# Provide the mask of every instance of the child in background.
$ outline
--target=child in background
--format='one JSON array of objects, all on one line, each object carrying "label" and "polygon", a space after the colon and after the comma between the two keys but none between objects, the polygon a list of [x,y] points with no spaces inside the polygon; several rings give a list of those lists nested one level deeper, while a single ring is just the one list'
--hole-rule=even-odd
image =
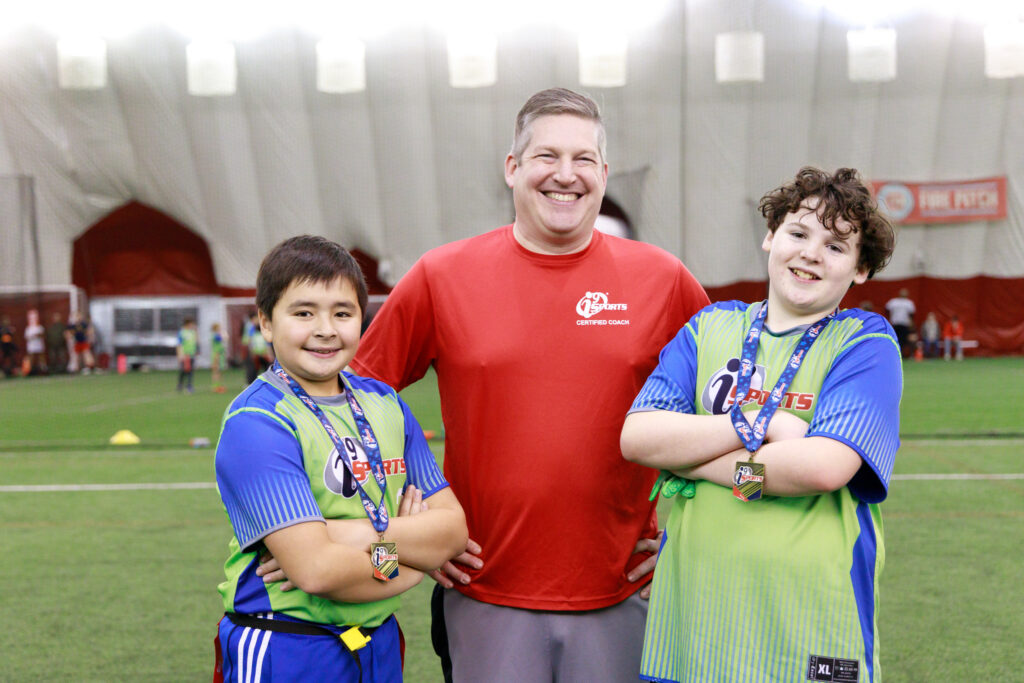
[{"label": "child in background", "polygon": [[90,374],[95,364],[92,348],[94,337],[94,330],[90,321],[82,312],[77,311],[72,314],[66,332],[70,353],[68,371],[73,373],[80,371],[84,374]]},{"label": "child in background", "polygon": [[956,315],[953,315],[950,320],[945,323],[942,334],[944,343],[944,360],[949,361],[954,353],[957,361],[963,361],[963,347],[962,345],[964,330],[963,324]]},{"label": "child in background", "polygon": [[211,370],[212,388],[215,393],[225,393],[225,388],[222,382],[222,370],[224,366],[225,356],[226,341],[220,327],[219,323],[213,323],[211,327]]},{"label": "child in background", "polygon": [[851,285],[863,283],[886,264],[894,248],[894,231],[853,169],[840,169],[834,174],[804,167],[793,180],[762,197],[759,207],[769,228],[761,246],[768,254],[768,300],[751,304],[736,301],[715,303],[694,316],[665,348],[626,419],[621,438],[624,458],[664,470],[662,494],[675,496],[653,580],[640,679],[652,681],[845,681],[864,683],[880,680],[877,588],[885,554],[879,503],[885,499],[897,449],[902,376],[901,355],[893,329],[881,315],[838,307]]},{"label": "child in background", "polygon": [[185,318],[182,327],[178,333],[176,352],[179,365],[179,373],[177,387],[177,391],[180,392],[185,388],[189,394],[193,393],[194,362],[198,352],[198,334],[195,320],[191,318]]},{"label": "child in background", "polygon": [[23,375],[44,373],[48,371],[46,358],[45,329],[40,323],[38,311],[32,308],[27,315],[27,325],[25,329],[26,351],[23,361]]},{"label": "child in background", "polygon": [[260,336],[273,346],[277,361],[233,401],[225,415],[215,458],[217,485],[234,532],[220,590],[226,612],[218,628],[216,680],[394,682],[402,680],[401,633],[394,615],[403,593],[466,547],[468,535],[463,511],[444,478],[411,411],[390,386],[342,371],[356,353],[368,293],[359,266],[343,247],[320,237],[300,236],[281,242],[265,257],[257,277]]}]

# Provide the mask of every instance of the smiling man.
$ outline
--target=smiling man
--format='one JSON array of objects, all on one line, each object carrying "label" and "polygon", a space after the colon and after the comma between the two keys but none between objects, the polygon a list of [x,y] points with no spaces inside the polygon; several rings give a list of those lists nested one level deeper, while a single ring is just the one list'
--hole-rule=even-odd
[{"label": "smiling man", "polygon": [[704,292],[678,259],[653,246],[605,235],[593,230],[606,186],[605,132],[597,105],[589,98],[565,89],[550,89],[531,96],[517,116],[512,149],[505,160],[505,178],[514,195],[515,223],[427,252],[401,280],[368,330],[352,368],[401,388],[421,378],[431,365],[437,372],[446,437],[444,471],[467,514],[470,537],[466,552],[435,573],[435,646],[455,681],[636,680],[647,604],[638,593],[650,579],[657,527],[649,492],[656,474],[621,459],[617,438],[625,412],[673,332],[708,301]]}]

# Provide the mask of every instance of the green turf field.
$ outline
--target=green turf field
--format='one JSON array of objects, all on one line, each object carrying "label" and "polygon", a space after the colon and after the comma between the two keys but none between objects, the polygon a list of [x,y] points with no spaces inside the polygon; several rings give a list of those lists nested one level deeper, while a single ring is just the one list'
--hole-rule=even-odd
[{"label": "green turf field", "polygon": [[[230,531],[213,483],[213,449],[188,447],[190,437],[216,438],[221,413],[244,380],[238,372],[227,373],[229,394],[210,393],[208,374],[198,373],[196,395],[177,395],[173,373],[18,379],[0,382],[0,577],[4,589],[0,619],[0,680],[154,681],[209,681],[212,667],[214,627],[222,611],[216,591]],[[1024,555],[1024,431],[1020,413],[1024,400],[1024,358],[906,364],[902,430],[904,437],[889,498],[882,506],[886,530],[886,566],[882,578],[882,671],[886,682],[1021,680],[1020,644],[1024,639],[1024,614],[1019,606],[1021,565]],[[408,596],[399,616],[408,639],[406,679],[415,683],[441,680],[429,643],[429,579]],[[433,377],[403,393],[426,429],[442,432]],[[106,440],[118,429],[132,429],[143,442],[138,446],[109,447]],[[83,490],[44,490],[55,485]],[[991,478],[987,475],[1019,475],[1015,478]]]}]

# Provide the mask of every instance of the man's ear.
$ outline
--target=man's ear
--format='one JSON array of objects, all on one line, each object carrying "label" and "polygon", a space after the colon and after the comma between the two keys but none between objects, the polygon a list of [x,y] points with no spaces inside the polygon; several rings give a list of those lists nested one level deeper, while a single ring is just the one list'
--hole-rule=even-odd
[{"label": "man's ear", "polygon": [[510,153],[505,160],[505,178],[507,186],[511,189],[514,185],[514,175],[519,165],[513,154]]}]

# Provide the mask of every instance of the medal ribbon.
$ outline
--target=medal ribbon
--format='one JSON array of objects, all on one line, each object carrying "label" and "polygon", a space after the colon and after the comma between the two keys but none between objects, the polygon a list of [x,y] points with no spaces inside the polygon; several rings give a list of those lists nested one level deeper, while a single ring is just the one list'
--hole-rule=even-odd
[{"label": "medal ribbon", "polygon": [[319,420],[333,443],[338,454],[342,456],[360,495],[362,504],[375,531],[382,536],[389,523],[389,516],[385,505],[387,484],[380,449],[371,427],[353,393],[339,374],[339,381],[344,389],[346,399],[352,411],[361,443],[368,460],[375,480],[381,492],[381,499],[379,505],[375,505],[356,478],[353,465],[340,437],[322,409],[297,382],[286,373],[276,359],[271,369],[279,378],[288,383],[292,391]]},{"label": "medal ribbon", "polygon": [[753,454],[762,444],[766,435],[768,424],[781,404],[786,391],[806,357],[808,351],[821,333],[838,312],[838,308],[813,324],[804,332],[771,393],[765,401],[752,426],[745,418],[740,406],[749,390],[752,376],[754,372],[759,341],[767,313],[767,302],[764,302],[758,314],[752,323],[744,342],[737,379],[736,396],[729,413],[734,429],[748,451]]}]

